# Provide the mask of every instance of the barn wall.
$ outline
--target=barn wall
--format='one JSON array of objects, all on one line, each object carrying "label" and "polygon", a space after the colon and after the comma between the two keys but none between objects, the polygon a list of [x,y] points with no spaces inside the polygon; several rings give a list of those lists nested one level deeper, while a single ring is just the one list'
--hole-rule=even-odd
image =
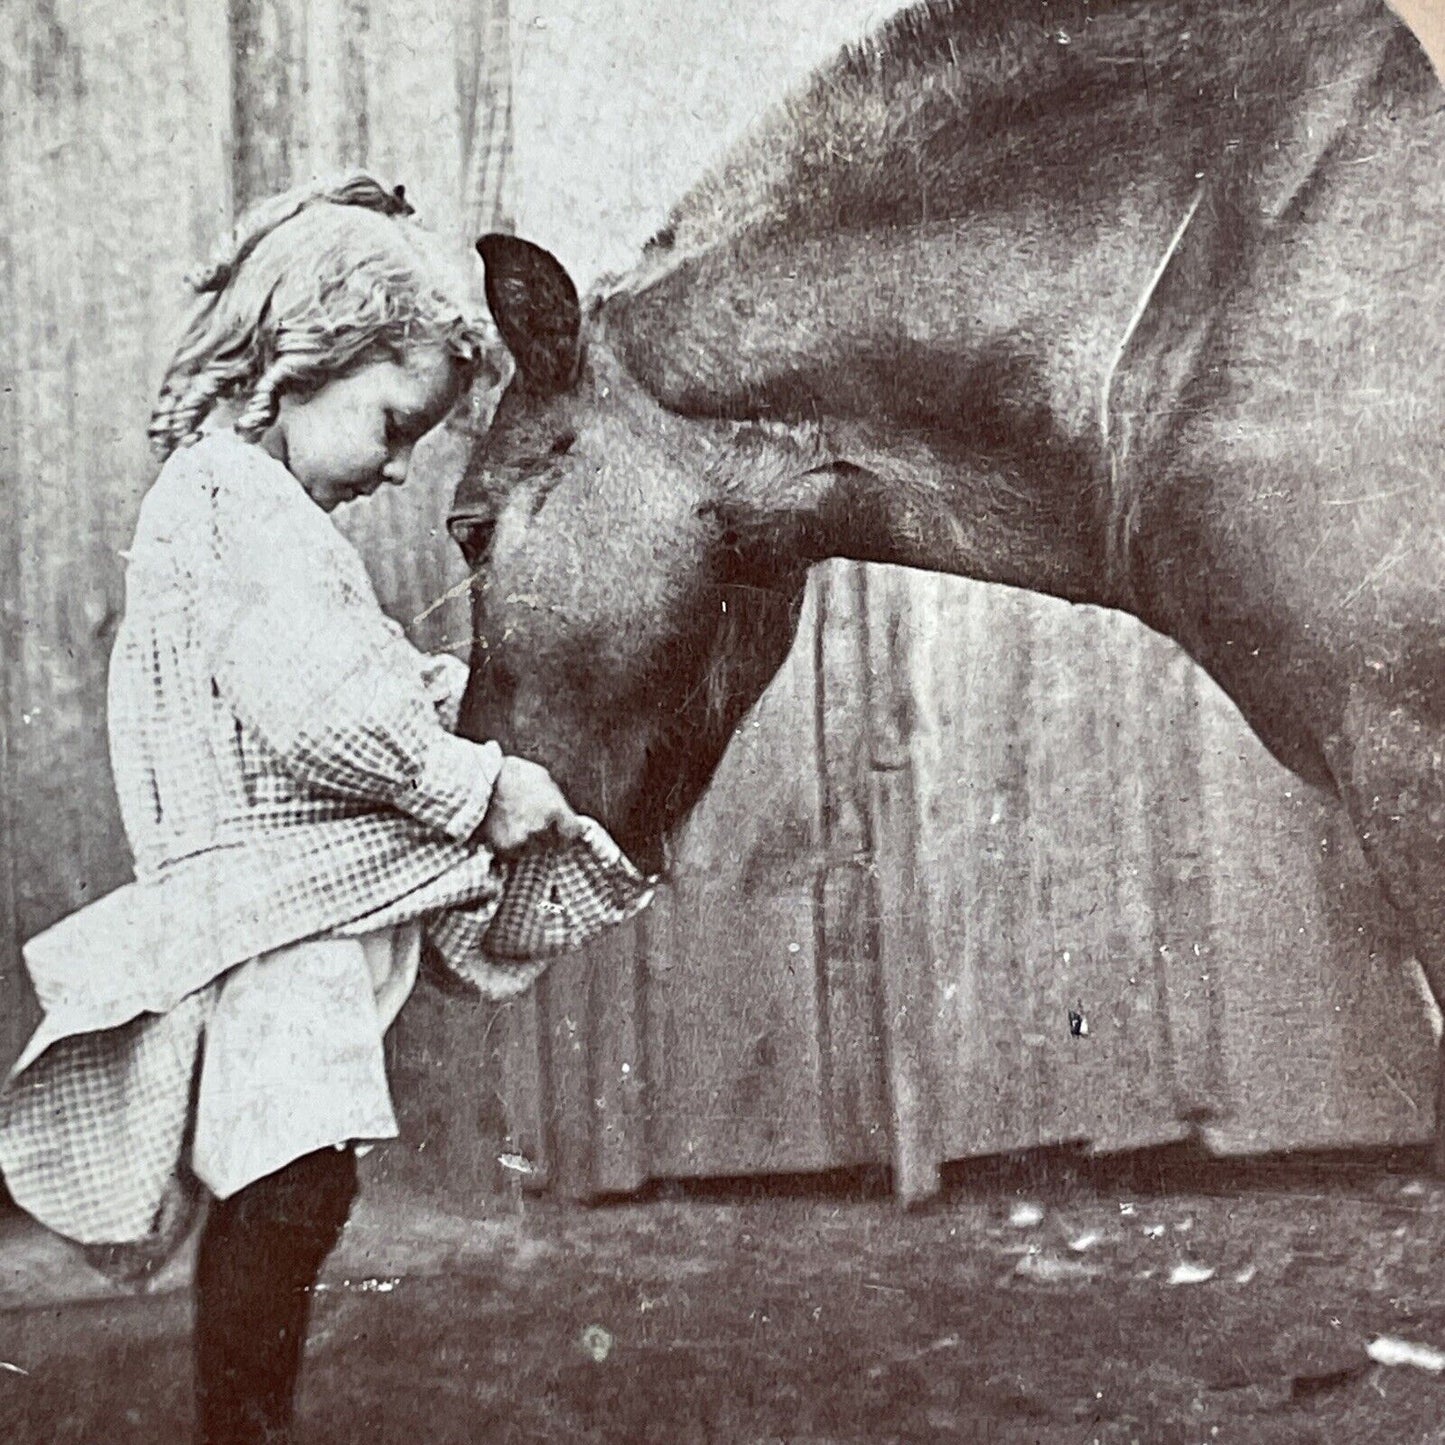
[{"label": "barn wall", "polygon": [[104,727],[105,664],[122,600],[120,560],[149,471],[144,427],[165,324],[191,249],[209,234],[225,207],[226,45],[211,6],[168,0],[142,7],[53,2],[6,8],[0,19],[6,265],[3,275],[7,421],[3,439],[7,562],[4,578],[7,873],[13,879],[14,929],[3,938],[3,1045],[11,1057],[36,1016],[20,974],[17,941],[126,878],[127,863],[109,780]]},{"label": "barn wall", "polygon": [[[23,981],[18,949],[16,848],[16,799],[11,786],[11,718],[18,714],[19,608],[13,587],[3,581],[19,576],[21,507],[18,488],[12,483],[15,475],[14,440],[18,425],[18,360],[15,347],[6,347],[0,357],[0,1060],[13,1058],[20,1045],[20,1034],[29,1021],[28,994]],[[8,226],[0,237],[0,297],[10,317],[15,289],[15,249]],[[14,115],[17,111],[14,46],[1,57],[6,63],[0,67],[0,113]],[[0,183],[13,195],[14,152],[11,127],[0,128]]]},{"label": "barn wall", "polygon": [[[417,994],[389,1044],[406,1137],[369,1166],[476,1203],[502,1187],[499,1151],[527,1156],[534,1182],[579,1195],[628,1189],[653,1176],[750,1173],[891,1161],[905,1193],[926,1193],[940,1160],[1074,1138],[1117,1149],[1199,1130],[1220,1150],[1420,1139],[1429,1127],[1429,1025],[1352,845],[1333,816],[1266,757],[1219,694],[1172,647],[1126,619],[947,578],[835,562],[815,571],[794,655],[740,733],[680,848],[679,881],[646,918],[554,968],[528,999],[495,1010]],[[0,578],[4,615],[0,910],[0,1054],[12,1058],[34,1020],[17,941],[128,876],[104,755],[104,665],[122,597],[120,558],[150,475],[144,420],[176,318],[181,276],[239,204],[316,169],[361,160],[404,182],[433,225],[466,239],[499,217],[553,248],[583,282],[626,264],[670,203],[771,97],[893,7],[861,0],[683,0],[483,0],[154,0],[114,7],[42,0],[0,12],[0,169],[12,223],[0,242],[0,301],[10,343],[0,358]],[[390,608],[426,646],[466,647],[463,602],[436,602],[464,578],[440,525],[460,443],[434,442],[416,483],[347,519]]]}]

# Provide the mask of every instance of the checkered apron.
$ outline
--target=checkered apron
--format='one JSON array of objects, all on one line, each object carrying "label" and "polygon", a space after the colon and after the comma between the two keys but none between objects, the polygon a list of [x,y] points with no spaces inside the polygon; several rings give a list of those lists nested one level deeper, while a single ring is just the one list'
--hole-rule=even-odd
[{"label": "checkered apron", "polygon": [[[27,944],[25,957],[46,1015],[0,1095],[0,1170],[14,1199],[49,1227],[91,1248],[94,1260],[121,1278],[149,1274],[184,1230],[196,1192],[191,1151],[208,1069],[227,1063],[213,1030],[228,982],[290,950],[319,968],[326,940],[359,942],[355,958],[422,933],[431,967],[486,998],[508,998],[529,986],[555,954],[577,947],[647,906],[653,889],[594,821],[577,841],[506,862],[470,841],[486,810],[501,751],[451,734],[467,670],[457,659],[419,654],[380,609],[358,556],[280,464],[222,431],[171,458],[144,502],[127,576],[127,610],[112,658],[109,719],[116,786],[138,880],[63,920]],[[359,988],[355,1007],[378,1041],[389,1020]],[[390,1100],[373,1110],[376,1133],[386,1133]],[[335,1009],[321,1001],[314,1010],[322,1028]]]}]

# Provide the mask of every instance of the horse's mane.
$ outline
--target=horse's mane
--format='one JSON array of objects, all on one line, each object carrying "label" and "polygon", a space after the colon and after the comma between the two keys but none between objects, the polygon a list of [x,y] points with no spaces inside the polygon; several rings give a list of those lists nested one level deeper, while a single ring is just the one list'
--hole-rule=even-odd
[{"label": "horse's mane", "polygon": [[[1359,11],[1379,10],[1378,0],[1350,0],[1326,6],[1309,0],[924,0],[892,16],[869,36],[844,48],[793,95],[770,109],[725,160],[686,194],[645,248],[644,266],[731,240],[814,235],[916,213],[920,188],[936,203],[935,219],[981,205],[1006,203],[1014,187],[1053,160],[1099,154],[1101,149],[1141,151],[1165,136],[1195,135],[1201,152],[1268,128],[1318,73],[1305,57],[1349,45]],[[1148,135],[1140,130],[1141,99],[1147,101]]]},{"label": "horse's mane", "polygon": [[[848,232],[892,232],[994,212],[1009,216],[1028,198],[1059,215],[1086,215],[1104,190],[1126,190],[1140,174],[1153,173],[1178,195],[1171,230],[1186,213],[1207,216],[1190,234],[1202,295],[1217,288],[1242,253],[1248,231],[1286,213],[1355,103],[1362,74],[1379,60],[1368,33],[1389,33],[1382,0],[1054,0],[921,0],[836,56],[796,93],[769,111],[725,160],[685,195],[618,290],[627,293],[628,354],[670,366],[669,393],[690,405],[686,367],[708,350],[670,345],[673,323],[696,324],[704,309],[686,302],[691,280],[705,264],[711,275],[804,254],[812,241]],[[1099,499],[1110,538],[1123,534],[1137,500],[1134,468],[1110,467]],[[1127,333],[1136,359],[1146,351],[1151,327],[1134,319]],[[1201,207],[1199,179],[1209,176],[1209,203]]]},{"label": "horse's mane", "polygon": [[[1072,43],[1073,33],[1100,13],[1117,7],[1115,0],[1103,0],[1102,4],[1051,5],[1045,0],[925,0],[895,13],[866,38],[846,47],[817,78],[828,85],[860,84],[867,87],[906,81],[943,63],[985,88],[997,88],[1033,66],[1056,46]],[[1172,2],[1155,8],[1173,8]]]},{"label": "horse's mane", "polygon": [[[1053,7],[1038,0],[926,0],[892,16],[871,35],[845,47],[796,92],[770,109],[725,160],[684,195],[644,252],[692,252],[749,229],[816,233],[861,220],[861,211],[877,212],[896,202],[900,179],[888,173],[920,132],[993,127],[1021,106],[1060,119],[1091,102],[1085,72],[1092,71],[1094,81],[1117,87],[1121,77],[1117,65],[1083,65],[1065,22],[1045,23],[1051,10],[1085,13],[1119,10],[1117,3]],[[1152,9],[1172,11],[1195,0],[1168,0]]]}]

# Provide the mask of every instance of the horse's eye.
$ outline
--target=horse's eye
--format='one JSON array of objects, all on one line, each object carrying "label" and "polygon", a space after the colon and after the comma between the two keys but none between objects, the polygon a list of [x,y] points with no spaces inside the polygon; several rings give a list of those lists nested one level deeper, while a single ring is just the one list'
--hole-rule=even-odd
[{"label": "horse's eye", "polygon": [[554,456],[566,455],[572,449],[577,439],[575,432],[566,432],[559,435],[552,444],[551,451]]},{"label": "horse's eye", "polygon": [[459,516],[448,521],[448,530],[458,545],[466,562],[470,567],[477,568],[483,565],[488,557],[496,527],[496,518],[469,516]]}]

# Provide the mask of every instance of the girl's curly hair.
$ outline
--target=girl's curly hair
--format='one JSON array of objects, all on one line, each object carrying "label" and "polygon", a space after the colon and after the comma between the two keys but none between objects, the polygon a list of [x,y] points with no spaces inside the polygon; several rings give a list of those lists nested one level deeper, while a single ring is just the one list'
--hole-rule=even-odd
[{"label": "girl's curly hair", "polygon": [[390,190],[370,174],[356,172],[337,180],[295,188],[249,209],[207,265],[186,279],[198,295],[164,377],[148,429],[153,448],[162,460],[189,439],[219,401],[237,403],[236,434],[254,442],[275,422],[282,392],[306,392],[373,359],[403,357],[410,346],[433,342],[449,349],[468,377],[497,342],[475,282],[432,234],[411,219],[414,213],[400,186]]}]

